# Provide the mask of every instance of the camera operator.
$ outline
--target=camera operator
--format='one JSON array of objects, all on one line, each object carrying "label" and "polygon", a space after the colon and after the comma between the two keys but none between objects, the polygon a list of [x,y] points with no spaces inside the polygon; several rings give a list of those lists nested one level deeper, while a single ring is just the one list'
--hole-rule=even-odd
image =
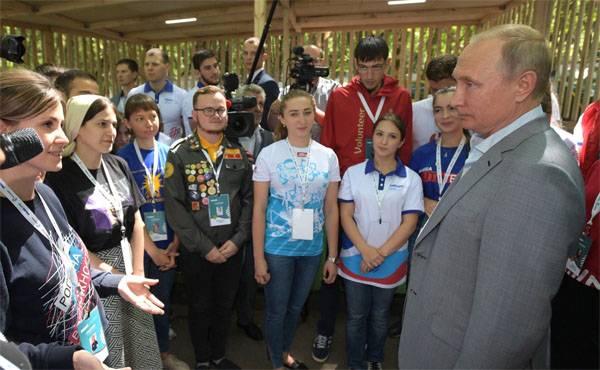
[{"label": "camera operator", "polygon": [[[315,117],[316,121],[312,128],[311,133],[313,140],[319,141],[320,138],[321,126],[323,124],[324,112],[326,108],[329,97],[332,91],[341,86],[338,81],[323,77],[315,76],[309,83],[309,88],[308,92],[314,97],[316,105]],[[309,63],[317,67],[321,67],[324,65],[323,60],[323,50],[315,45],[305,45],[303,53],[313,59]],[[268,123],[270,130],[277,126],[279,113],[279,101],[274,102],[270,111]],[[291,87],[288,85],[283,89],[282,96],[286,94]]]},{"label": "camera operator", "polygon": [[[254,321],[254,315],[257,287],[257,283],[254,277],[254,265],[253,248],[250,240],[243,250],[245,254],[240,281],[236,298],[237,322],[237,326],[242,329],[249,338],[259,341],[263,339],[263,334],[261,330]],[[253,163],[258,156],[261,150],[274,142],[273,132],[263,129],[260,125],[263,113],[266,95],[263,89],[259,85],[253,84],[245,85],[239,90],[238,97],[256,97],[256,105],[251,108],[244,109],[244,111],[254,113],[254,134],[249,137],[239,137],[238,140],[247,153],[249,160]]]}]

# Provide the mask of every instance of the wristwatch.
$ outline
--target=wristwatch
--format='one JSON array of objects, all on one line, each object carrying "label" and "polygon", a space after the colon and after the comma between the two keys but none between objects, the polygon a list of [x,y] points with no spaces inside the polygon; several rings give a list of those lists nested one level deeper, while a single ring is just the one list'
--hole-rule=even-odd
[{"label": "wristwatch", "polygon": [[335,257],[328,257],[327,260],[328,261],[334,264],[337,262],[337,258]]}]

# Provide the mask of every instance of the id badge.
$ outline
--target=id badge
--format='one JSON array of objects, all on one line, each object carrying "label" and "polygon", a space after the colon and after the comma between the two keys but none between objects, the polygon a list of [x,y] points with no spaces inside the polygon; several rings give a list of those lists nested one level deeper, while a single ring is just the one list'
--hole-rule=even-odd
[{"label": "id badge", "polygon": [[381,247],[387,240],[390,235],[389,233],[390,223],[384,221],[380,223],[378,222],[371,222],[369,225],[369,231],[367,239],[367,243],[371,246],[377,248]]},{"label": "id badge", "polygon": [[292,239],[297,240],[313,240],[313,233],[314,211],[313,209],[306,209],[294,208],[292,214]]},{"label": "id badge", "polygon": [[164,211],[157,211],[153,212],[144,212],[144,218],[147,230],[151,238],[154,242],[167,240],[167,227],[165,213]]},{"label": "id badge", "polygon": [[372,160],[374,158],[373,145],[373,140],[371,139],[366,139],[365,144],[365,158],[368,159]]},{"label": "id badge", "polygon": [[102,362],[108,357],[108,350],[105,336],[99,312],[96,306],[90,313],[87,319],[82,321],[76,326],[79,334],[81,346],[87,351],[95,356],[99,360]]},{"label": "id badge", "polygon": [[208,197],[209,203],[209,213],[210,225],[211,227],[229,225],[231,224],[230,203],[228,194],[222,194],[220,195],[213,195]]},{"label": "id badge", "polygon": [[587,257],[590,248],[592,243],[592,239],[583,232],[578,239],[577,249],[576,250],[575,255],[568,257],[567,264],[567,270],[568,270],[577,276],[579,275]]}]

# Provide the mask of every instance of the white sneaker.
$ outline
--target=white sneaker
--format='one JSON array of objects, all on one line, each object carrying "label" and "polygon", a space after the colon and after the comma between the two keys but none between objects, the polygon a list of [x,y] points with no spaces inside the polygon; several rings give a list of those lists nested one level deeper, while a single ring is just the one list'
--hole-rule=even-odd
[{"label": "white sneaker", "polygon": [[168,334],[169,340],[172,340],[176,338],[177,336],[176,332],[172,329],[172,327],[169,328],[169,332]]}]

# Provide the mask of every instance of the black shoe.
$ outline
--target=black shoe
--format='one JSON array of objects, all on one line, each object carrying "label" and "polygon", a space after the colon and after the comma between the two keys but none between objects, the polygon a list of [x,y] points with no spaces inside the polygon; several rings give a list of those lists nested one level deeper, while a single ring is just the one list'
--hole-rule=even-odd
[{"label": "black shoe", "polygon": [[329,357],[330,348],[332,343],[332,336],[327,336],[319,334],[313,339],[312,352],[312,358],[317,362],[322,363],[326,361]]},{"label": "black shoe", "polygon": [[250,338],[254,340],[259,341],[263,340],[263,334],[261,330],[256,324],[252,323],[245,325],[238,323],[237,326],[242,329],[243,329],[246,335]]},{"label": "black shoe", "polygon": [[218,363],[213,360],[211,363],[212,367],[215,369],[232,370],[236,370],[241,369],[238,365],[231,361],[226,358],[222,358]]},{"label": "black shoe", "polygon": [[396,338],[400,337],[402,328],[402,320],[399,320],[391,325],[390,326],[388,330],[388,336],[392,338]]},{"label": "black shoe", "polygon": [[294,361],[294,362],[290,364],[287,364],[283,363],[283,365],[285,368],[293,370],[308,369],[308,367],[302,362],[295,360]]}]

